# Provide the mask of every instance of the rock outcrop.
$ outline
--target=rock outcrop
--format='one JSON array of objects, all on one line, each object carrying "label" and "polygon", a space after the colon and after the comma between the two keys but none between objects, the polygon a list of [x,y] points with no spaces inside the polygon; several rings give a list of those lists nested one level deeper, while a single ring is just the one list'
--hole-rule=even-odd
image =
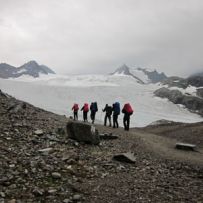
[{"label": "rock outcrop", "polygon": [[203,99],[193,96],[188,96],[183,94],[178,90],[170,90],[164,87],[159,89],[154,92],[155,95],[162,98],[166,98],[168,99],[175,104],[181,104],[183,105],[190,110],[194,112],[198,112],[199,114],[203,116]]},{"label": "rock outcrop", "polygon": [[203,88],[198,88],[197,90],[197,94],[198,96],[203,98]]}]

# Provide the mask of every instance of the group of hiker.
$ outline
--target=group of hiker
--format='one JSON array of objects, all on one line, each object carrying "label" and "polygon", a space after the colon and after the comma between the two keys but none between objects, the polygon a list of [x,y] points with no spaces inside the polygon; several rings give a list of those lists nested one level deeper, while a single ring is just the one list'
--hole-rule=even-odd
[{"label": "group of hiker", "polygon": [[[119,116],[121,111],[119,102],[115,102],[112,106],[107,104],[106,105],[102,111],[105,112],[104,122],[104,126],[108,125],[107,124],[107,120],[109,123],[110,128],[112,126],[111,119],[113,116],[113,128],[117,128],[119,127],[118,120],[118,116]],[[83,120],[84,122],[88,122],[88,113],[90,110],[90,117],[92,121],[92,123],[93,125],[95,121],[95,117],[98,110],[97,102],[92,102],[89,108],[88,102],[87,104],[86,102],[81,109],[82,112],[83,110]],[[128,131],[130,126],[130,117],[133,113],[133,110],[130,104],[128,103],[127,103],[123,106],[122,113],[124,114],[123,121],[124,129]],[[74,120],[78,120],[78,117],[79,105],[75,103],[72,108],[74,117]]]}]

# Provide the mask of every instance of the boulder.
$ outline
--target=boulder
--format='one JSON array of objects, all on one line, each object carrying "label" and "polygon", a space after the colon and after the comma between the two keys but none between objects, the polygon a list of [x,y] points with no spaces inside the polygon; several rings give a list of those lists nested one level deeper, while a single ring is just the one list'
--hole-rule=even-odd
[{"label": "boulder", "polygon": [[98,130],[96,130],[94,126],[90,124],[86,123],[76,122],[70,121],[72,122],[68,122],[66,127],[67,133],[69,138],[76,140],[80,142],[84,142],[86,143],[98,145],[100,142],[100,140]]}]

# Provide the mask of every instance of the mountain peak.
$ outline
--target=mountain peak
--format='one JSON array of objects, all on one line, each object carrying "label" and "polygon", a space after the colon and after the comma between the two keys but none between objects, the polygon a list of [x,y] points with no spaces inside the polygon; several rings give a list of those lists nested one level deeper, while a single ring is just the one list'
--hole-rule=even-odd
[{"label": "mountain peak", "polygon": [[113,75],[124,75],[131,76],[137,80],[139,84],[140,83],[143,84],[152,83],[156,83],[162,81],[168,77],[163,73],[159,73],[155,70],[157,69],[152,70],[145,68],[138,67],[136,68],[131,68],[129,67],[125,64],[124,63],[121,67],[117,68]]},{"label": "mountain peak", "polygon": [[29,61],[23,65],[40,65],[34,60],[30,60],[32,61]]},{"label": "mountain peak", "polygon": [[42,65],[39,65],[36,61],[32,60],[17,68],[4,63],[0,64],[0,78],[15,78],[19,77],[23,75],[28,75],[34,77],[39,77],[40,74],[55,74],[55,72],[51,70],[51,69],[46,66]]},{"label": "mountain peak", "polygon": [[120,74],[127,75],[131,75],[129,70],[131,69],[125,64],[123,64],[123,65],[116,69],[116,71],[112,74]]}]

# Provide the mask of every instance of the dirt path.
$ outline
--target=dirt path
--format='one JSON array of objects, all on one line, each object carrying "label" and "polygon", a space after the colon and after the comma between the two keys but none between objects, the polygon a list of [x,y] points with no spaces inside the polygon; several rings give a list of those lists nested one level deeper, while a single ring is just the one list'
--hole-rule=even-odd
[{"label": "dirt path", "polygon": [[[191,164],[195,164],[203,166],[203,149],[200,147],[197,152],[191,151],[189,151],[179,150],[175,149],[176,142],[180,142],[174,138],[170,138],[161,136],[146,132],[134,129],[132,129],[128,132],[124,131],[122,128],[116,129],[110,129],[106,130],[106,129],[100,126],[97,127],[102,131],[104,131],[111,132],[122,136],[119,137],[122,139],[122,143],[126,142],[131,143],[131,144],[135,142],[136,143],[139,139],[139,144],[143,146],[143,150],[150,152],[148,153],[152,153],[158,157],[160,157],[168,159],[173,160],[190,163]],[[126,150],[130,150],[131,149],[133,151],[132,147],[130,148],[126,148]]]}]

